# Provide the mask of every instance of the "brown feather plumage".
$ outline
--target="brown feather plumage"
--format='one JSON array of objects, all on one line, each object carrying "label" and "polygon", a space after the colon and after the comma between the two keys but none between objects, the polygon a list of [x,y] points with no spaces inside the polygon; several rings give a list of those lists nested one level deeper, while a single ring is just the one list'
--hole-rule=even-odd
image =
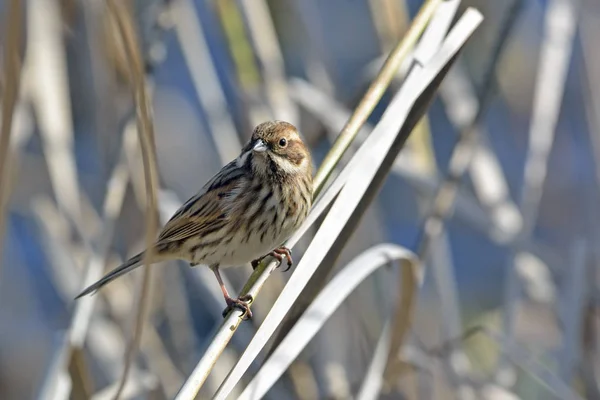
[{"label": "brown feather plumage", "polygon": [[[250,140],[244,147],[239,157],[226,165],[194,196],[181,206],[160,232],[152,252],[152,262],[174,259],[187,260],[191,265],[208,264],[214,272],[219,282],[228,306],[236,305],[245,309],[250,315],[248,307],[242,300],[231,298],[223,286],[218,267],[244,264],[252,261],[253,265],[264,256],[270,254],[281,260],[285,257],[291,266],[291,257],[288,249],[281,246],[305,219],[311,206],[312,192],[312,166],[310,154],[293,125],[282,121],[269,121],[257,126]],[[143,257],[141,252],[83,291],[78,297],[92,292],[140,265]]]}]

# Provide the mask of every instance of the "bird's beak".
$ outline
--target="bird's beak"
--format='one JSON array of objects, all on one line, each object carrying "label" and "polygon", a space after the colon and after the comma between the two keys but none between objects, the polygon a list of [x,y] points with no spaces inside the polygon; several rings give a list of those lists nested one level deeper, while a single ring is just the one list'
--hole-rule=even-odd
[{"label": "bird's beak", "polygon": [[267,150],[267,146],[263,140],[262,139],[258,139],[255,144],[254,143],[253,150],[256,152],[263,152]]}]

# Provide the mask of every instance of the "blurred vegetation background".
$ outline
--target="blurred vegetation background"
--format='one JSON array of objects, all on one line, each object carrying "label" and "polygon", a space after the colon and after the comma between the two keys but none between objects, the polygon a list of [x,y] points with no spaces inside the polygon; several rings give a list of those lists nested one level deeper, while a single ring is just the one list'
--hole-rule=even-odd
[{"label": "blurred vegetation background", "polygon": [[[448,74],[428,112],[413,133],[377,197],[337,261],[339,269],[375,244],[392,243],[417,251],[428,268],[407,342],[403,346],[404,367],[379,397],[387,399],[536,399],[561,398],[557,387],[590,399],[600,398],[598,315],[600,244],[600,53],[600,3],[594,0],[464,0],[457,14],[472,6],[485,18]],[[73,339],[74,295],[81,289],[86,268],[111,268],[144,246],[146,198],[129,63],[114,19],[103,0],[0,0],[0,99],[5,113],[15,95],[10,142],[3,127],[0,203],[7,202],[0,237],[0,399],[106,398],[122,375],[123,356],[131,334],[141,271],[125,277],[99,293],[82,339]],[[299,126],[318,166],[395,43],[400,40],[423,2],[414,0],[123,0],[133,20],[143,59],[153,112],[160,187],[158,199],[161,223],[223,165],[235,157],[256,124],[268,119],[282,119]],[[124,398],[173,398],[203,353],[222,320],[223,301],[211,271],[178,263],[154,267],[148,317]],[[389,290],[390,272],[382,269],[363,282],[332,317],[267,396],[272,399],[353,399],[363,380],[386,318],[384,308],[396,294]],[[210,398],[249,341],[290,275],[276,270],[253,306],[256,317],[239,328],[202,390],[199,398]],[[457,338],[471,326],[484,325],[498,334],[479,334],[454,344],[451,352],[433,356],[427,350]],[[443,181],[458,190],[456,201],[438,216],[433,201]],[[367,122],[374,127],[403,80],[402,69]],[[234,292],[238,292],[252,272],[249,265],[224,271]],[[423,248],[427,235],[423,221],[434,216],[443,220],[444,231]],[[462,174],[453,155],[457,145],[473,150]],[[310,241],[306,236],[293,253],[297,261]],[[78,349],[66,363],[65,346]]]}]

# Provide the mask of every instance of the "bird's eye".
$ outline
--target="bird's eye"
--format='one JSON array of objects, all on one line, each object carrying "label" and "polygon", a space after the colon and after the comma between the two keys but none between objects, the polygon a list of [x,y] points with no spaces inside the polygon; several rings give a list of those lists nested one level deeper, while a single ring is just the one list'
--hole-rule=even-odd
[{"label": "bird's eye", "polygon": [[287,144],[287,140],[285,138],[281,138],[279,142],[279,146],[281,147],[285,147]]}]

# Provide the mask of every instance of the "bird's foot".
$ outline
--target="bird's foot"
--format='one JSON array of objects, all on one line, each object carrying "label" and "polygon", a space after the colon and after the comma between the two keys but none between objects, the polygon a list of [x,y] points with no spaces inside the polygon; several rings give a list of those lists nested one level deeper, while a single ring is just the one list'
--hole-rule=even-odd
[{"label": "bird's foot", "polygon": [[293,261],[291,256],[292,252],[289,248],[283,246],[278,248],[267,254],[257,259],[252,261],[251,264],[254,271],[263,259],[268,256],[271,256],[278,260],[279,263],[277,268],[279,268],[284,258],[286,258],[288,267],[282,272],[288,271],[293,265]]},{"label": "bird's foot", "polygon": [[284,246],[281,247],[276,249],[272,251],[269,255],[274,256],[272,257],[276,258],[279,262],[278,268],[281,264],[284,258],[287,260],[287,268],[282,272],[285,272],[289,270],[292,266],[293,265],[293,261],[291,255],[292,253],[290,249]]},{"label": "bird's foot", "polygon": [[237,308],[243,311],[242,320],[252,319],[252,313],[250,309],[250,305],[254,298],[250,295],[244,295],[237,298],[226,297],[225,300],[227,305],[226,309],[222,313],[223,317],[226,317],[229,312],[234,308]]}]

